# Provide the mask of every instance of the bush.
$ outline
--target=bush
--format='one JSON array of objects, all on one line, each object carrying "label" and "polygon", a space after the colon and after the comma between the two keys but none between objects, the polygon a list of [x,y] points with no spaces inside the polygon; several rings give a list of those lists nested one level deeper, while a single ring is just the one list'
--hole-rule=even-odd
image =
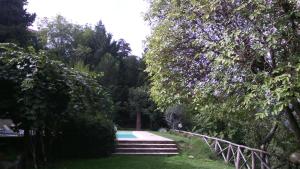
[{"label": "bush", "polygon": [[[191,115],[190,115],[191,113],[187,106],[185,105],[179,104],[175,104],[173,105],[168,107],[165,113],[165,119],[168,125],[171,129],[175,129],[190,130],[192,122]],[[179,124],[183,125],[182,126],[180,129]]]},{"label": "bush", "polygon": [[[0,88],[0,96],[0,113],[0,117],[12,119],[19,129],[23,129],[25,134],[24,143],[24,156],[30,157],[26,160],[36,161],[30,158],[34,156],[28,152],[33,152],[42,165],[43,158],[51,158],[52,153],[56,157],[89,157],[104,156],[109,154],[113,151],[114,145],[114,130],[113,125],[110,119],[112,107],[112,101],[109,95],[99,82],[101,75],[87,72],[82,72],[69,68],[60,62],[51,60],[43,53],[36,53],[19,48],[13,44],[0,44]],[[32,135],[26,134],[31,130],[35,131],[36,135]]]},{"label": "bush", "polygon": [[81,158],[100,157],[107,156],[111,154],[114,150],[115,140],[115,133],[112,122],[106,119],[98,117],[97,118],[93,117],[77,117],[65,123],[62,127],[62,131],[60,135],[53,145],[55,146],[54,151],[55,157],[72,158]]}]

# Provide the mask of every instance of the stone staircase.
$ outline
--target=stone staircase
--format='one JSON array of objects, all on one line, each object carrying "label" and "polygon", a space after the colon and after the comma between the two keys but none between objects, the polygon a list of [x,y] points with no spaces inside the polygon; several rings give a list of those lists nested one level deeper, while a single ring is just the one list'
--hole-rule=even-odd
[{"label": "stone staircase", "polygon": [[175,142],[171,140],[158,140],[160,141],[152,140],[117,140],[117,145],[116,150],[114,154],[125,155],[176,155],[178,154],[178,150],[177,146]]}]

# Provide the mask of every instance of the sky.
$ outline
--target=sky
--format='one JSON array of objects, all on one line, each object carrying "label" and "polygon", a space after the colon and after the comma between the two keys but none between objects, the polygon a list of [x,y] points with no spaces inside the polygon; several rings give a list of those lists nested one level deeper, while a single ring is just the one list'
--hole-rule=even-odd
[{"label": "sky", "polygon": [[[132,50],[132,54],[141,57],[144,50],[144,46],[143,42],[150,33],[150,28],[143,18],[143,14],[148,10],[148,3],[144,0],[28,0],[27,11],[31,13],[36,13],[37,17],[36,22],[40,18],[48,17],[49,18],[53,17],[59,14],[65,17],[69,21],[78,24],[88,24],[95,25],[101,19],[106,28],[108,32],[112,33],[114,39],[117,40],[122,38],[129,43]],[[34,25],[33,29],[37,27]]]}]

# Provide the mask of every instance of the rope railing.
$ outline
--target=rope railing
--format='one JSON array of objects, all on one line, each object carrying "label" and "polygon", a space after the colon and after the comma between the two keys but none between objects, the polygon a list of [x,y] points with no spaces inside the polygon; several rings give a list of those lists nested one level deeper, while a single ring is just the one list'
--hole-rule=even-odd
[{"label": "rope railing", "polygon": [[232,163],[234,164],[236,169],[271,169],[269,160],[270,154],[267,152],[259,149],[251,148],[246,146],[233,143],[229,141],[218,138],[200,134],[185,131],[177,130],[172,130],[175,132],[190,136],[193,136],[202,138],[207,145],[209,146],[212,151],[223,158],[226,163]]}]

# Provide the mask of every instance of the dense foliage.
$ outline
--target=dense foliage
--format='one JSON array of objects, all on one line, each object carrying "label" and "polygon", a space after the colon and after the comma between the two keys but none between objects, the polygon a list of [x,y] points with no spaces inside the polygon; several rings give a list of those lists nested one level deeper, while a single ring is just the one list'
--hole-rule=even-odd
[{"label": "dense foliage", "polygon": [[[36,154],[43,154],[42,156],[47,157],[52,150],[53,143],[60,133],[62,138],[67,140],[74,139],[81,141],[75,142],[77,146],[86,147],[87,151],[92,149],[96,149],[95,144],[97,143],[92,143],[90,138],[95,137],[95,141],[99,141],[108,146],[102,147],[103,151],[94,152],[90,154],[86,153],[80,154],[83,156],[93,156],[106,155],[112,152],[114,136],[113,125],[110,118],[112,111],[112,102],[110,98],[98,81],[97,75],[84,73],[68,68],[60,62],[51,60],[42,53],[36,53],[25,51],[12,44],[0,44],[0,75],[1,87],[0,92],[2,97],[0,99],[0,118],[11,118],[19,129],[23,129],[25,134],[25,143],[27,150],[25,157],[32,157],[35,164],[38,159],[36,159]],[[93,128],[90,132],[85,131],[85,135],[87,139],[83,139],[81,135],[72,135],[71,133],[75,131],[79,133],[83,133],[82,129],[89,130]],[[76,124],[81,129],[75,128],[64,127]],[[65,145],[70,143],[64,142]],[[101,135],[97,137],[94,135]],[[105,135],[100,133],[106,133]]]},{"label": "dense foliage", "polygon": [[[150,0],[151,7],[146,17],[152,26],[153,32],[147,43],[148,50],[146,56],[147,69],[152,79],[151,94],[162,110],[175,103],[183,103],[192,108],[195,116],[195,129],[224,137],[239,142],[253,146],[265,148],[270,144],[269,150],[286,157],[285,153],[295,151],[299,146],[300,139],[299,116],[299,77],[300,9],[299,2],[295,0],[282,1],[278,0],[238,1],[232,1],[214,0],[210,1],[184,0]],[[285,137],[286,142],[282,142]]]},{"label": "dense foliage", "polygon": [[99,80],[103,86],[108,90],[112,97],[114,108],[113,119],[120,127],[135,127],[135,123],[136,117],[131,115],[137,112],[131,112],[129,104],[129,89],[138,87],[144,85],[146,74],[143,72],[145,67],[144,63],[136,56],[131,55],[131,50],[129,45],[124,39],[114,40],[112,34],[108,33],[102,22],[100,21],[93,27],[89,25],[80,25],[71,23],[62,16],[59,15],[54,18],[40,20],[37,34],[39,41],[39,48],[45,50],[52,59],[60,60],[70,67],[75,67],[81,64],[86,70],[103,75]]}]

